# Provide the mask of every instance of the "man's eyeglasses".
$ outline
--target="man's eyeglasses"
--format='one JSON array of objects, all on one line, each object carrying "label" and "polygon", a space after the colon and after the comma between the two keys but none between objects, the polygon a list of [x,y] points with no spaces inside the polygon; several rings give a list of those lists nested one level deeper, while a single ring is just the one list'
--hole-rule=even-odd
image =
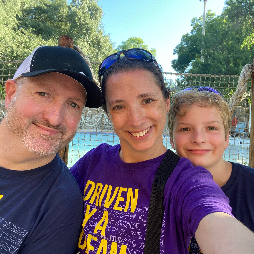
[{"label": "man's eyeglasses", "polygon": [[203,91],[208,92],[212,92],[217,94],[221,96],[222,96],[218,91],[211,87],[194,86],[192,87],[191,87],[183,89],[183,91],[188,90],[194,90],[202,92]]},{"label": "man's eyeglasses", "polygon": [[150,52],[143,49],[135,48],[131,48],[133,49],[123,50],[111,55],[104,59],[99,68],[99,73],[98,71],[99,77],[100,82],[101,80],[101,78],[104,74],[106,70],[110,67],[116,62],[120,59],[122,53],[125,57],[126,57],[130,59],[141,60],[141,61],[154,62],[158,67],[158,65],[154,57]]}]

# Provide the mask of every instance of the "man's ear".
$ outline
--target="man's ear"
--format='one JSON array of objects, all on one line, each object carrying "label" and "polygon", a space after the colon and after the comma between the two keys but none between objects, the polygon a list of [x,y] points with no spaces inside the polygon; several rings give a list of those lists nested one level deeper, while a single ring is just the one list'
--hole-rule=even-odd
[{"label": "man's ear", "polygon": [[6,97],[5,98],[5,108],[7,109],[11,101],[15,95],[17,91],[17,85],[15,81],[11,79],[10,79],[6,81],[5,86]]},{"label": "man's ear", "polygon": [[170,138],[170,143],[173,149],[176,150],[175,147],[173,140]]}]

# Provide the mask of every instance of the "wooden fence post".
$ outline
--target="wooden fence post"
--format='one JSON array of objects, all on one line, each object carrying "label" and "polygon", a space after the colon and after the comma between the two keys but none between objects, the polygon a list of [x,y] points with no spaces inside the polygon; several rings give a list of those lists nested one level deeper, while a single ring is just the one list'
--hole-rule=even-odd
[{"label": "wooden fence post", "polygon": [[[249,166],[253,168],[254,168],[254,73],[252,70],[251,81],[251,110],[250,114],[251,118],[251,122],[250,139],[249,156]],[[254,58],[253,60],[253,71],[254,69]]]}]

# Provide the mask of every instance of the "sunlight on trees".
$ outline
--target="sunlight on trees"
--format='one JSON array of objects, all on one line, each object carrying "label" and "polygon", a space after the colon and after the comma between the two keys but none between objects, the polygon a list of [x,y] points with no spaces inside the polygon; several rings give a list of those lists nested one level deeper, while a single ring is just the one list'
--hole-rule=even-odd
[{"label": "sunlight on trees", "polygon": [[149,51],[154,55],[152,56],[156,57],[156,49],[153,48],[149,49],[148,47],[141,38],[137,37],[130,37],[130,38],[125,41],[124,41],[117,47],[117,51],[130,49],[131,48],[141,48]]},{"label": "sunlight on trees", "polygon": [[172,67],[178,72],[183,72],[205,74],[210,74],[239,75],[242,69],[245,64],[252,63],[254,55],[254,49],[253,45],[254,41],[254,15],[254,0],[229,0],[224,3],[227,5],[221,15],[217,16],[210,11],[207,12],[206,19],[206,33],[203,39],[203,50],[204,62],[201,62],[202,34],[202,25],[203,17],[193,18],[191,24],[192,28],[191,32],[182,36],[181,41],[174,49],[174,53],[178,57],[172,61]]},{"label": "sunlight on trees", "polygon": [[13,0],[3,1],[0,2],[0,37],[1,43],[0,48],[1,60],[14,60],[23,59],[30,54],[31,50],[40,45],[57,45],[59,37],[63,35],[67,35],[73,38],[75,44],[89,57],[90,61],[98,63],[104,59],[108,54],[114,51],[112,43],[109,36],[104,33],[103,26],[101,22],[103,13],[101,7],[98,6],[97,1],[72,1],[67,4],[67,0],[42,0],[38,1],[30,0]]}]

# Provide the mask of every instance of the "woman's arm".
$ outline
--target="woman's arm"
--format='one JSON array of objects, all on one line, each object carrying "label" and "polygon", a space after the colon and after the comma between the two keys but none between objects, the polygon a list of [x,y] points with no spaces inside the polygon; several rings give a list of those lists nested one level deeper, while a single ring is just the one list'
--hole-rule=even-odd
[{"label": "woman's arm", "polygon": [[237,254],[241,253],[248,254],[254,254],[254,233],[252,232],[240,222],[236,219],[225,213],[221,212],[215,212],[217,213],[212,213],[204,217],[199,224],[195,236],[198,243],[201,249],[204,254]]}]

